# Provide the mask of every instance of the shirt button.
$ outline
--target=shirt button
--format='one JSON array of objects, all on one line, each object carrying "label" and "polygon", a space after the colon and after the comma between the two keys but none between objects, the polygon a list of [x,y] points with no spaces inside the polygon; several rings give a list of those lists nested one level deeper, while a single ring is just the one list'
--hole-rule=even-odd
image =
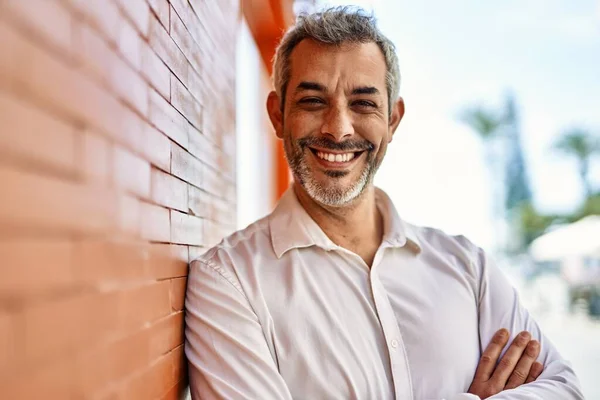
[{"label": "shirt button", "polygon": [[399,343],[398,342],[396,339],[394,339],[391,341],[391,345],[393,348],[397,348]]}]

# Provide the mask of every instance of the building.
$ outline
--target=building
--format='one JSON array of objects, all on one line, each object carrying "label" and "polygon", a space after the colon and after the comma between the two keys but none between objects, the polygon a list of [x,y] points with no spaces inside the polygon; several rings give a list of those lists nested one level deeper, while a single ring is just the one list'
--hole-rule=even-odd
[{"label": "building", "polygon": [[543,268],[559,271],[561,275],[570,288],[572,302],[579,298],[584,298],[589,302],[591,312],[600,315],[600,215],[591,215],[571,224],[560,226],[534,240],[530,246],[530,254],[537,265]]},{"label": "building", "polygon": [[[262,112],[265,92],[269,89],[269,63],[280,35],[293,20],[292,0],[237,0],[209,1],[187,0],[32,0],[0,2],[0,183],[2,187],[0,211],[0,397],[8,399],[73,399],[77,398],[177,399],[185,396],[187,386],[183,345],[183,305],[189,261],[237,227],[237,206],[246,200],[254,205],[244,212],[250,217],[269,209],[290,180],[278,144],[267,137],[270,129],[264,119],[255,119],[250,143],[269,143],[260,155],[254,147],[236,148],[236,54],[239,35],[256,50],[246,51],[237,68],[252,65],[258,84],[246,94],[254,97],[250,114]],[[245,198],[237,198],[241,168],[268,190],[250,192],[244,187]],[[254,164],[256,156],[267,161]]]}]

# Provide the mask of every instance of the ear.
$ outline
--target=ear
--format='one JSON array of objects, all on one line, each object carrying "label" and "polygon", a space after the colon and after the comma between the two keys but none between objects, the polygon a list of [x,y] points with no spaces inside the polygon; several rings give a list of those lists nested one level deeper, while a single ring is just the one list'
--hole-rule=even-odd
[{"label": "ear", "polygon": [[405,107],[403,99],[399,97],[395,104],[392,105],[392,108],[389,123],[389,141],[391,142],[393,135],[398,127],[400,122],[404,115],[405,111]]},{"label": "ear", "polygon": [[283,138],[283,115],[282,115],[280,99],[279,98],[275,91],[271,91],[268,96],[266,105],[268,114],[276,134],[279,139]]}]

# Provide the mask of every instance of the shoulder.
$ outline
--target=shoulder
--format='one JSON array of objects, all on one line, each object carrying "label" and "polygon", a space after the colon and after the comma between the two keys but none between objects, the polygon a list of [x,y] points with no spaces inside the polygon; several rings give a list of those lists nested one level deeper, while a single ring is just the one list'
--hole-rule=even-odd
[{"label": "shoulder", "polygon": [[231,279],[237,269],[252,265],[252,260],[259,254],[267,255],[273,253],[269,227],[269,217],[267,216],[251,224],[246,228],[232,233],[224,238],[216,245],[208,250],[200,256],[190,262],[190,273],[199,268],[210,268],[218,272],[225,277]]},{"label": "shoulder", "polygon": [[456,261],[461,266],[468,272],[478,275],[478,271],[481,258],[484,251],[464,235],[458,234],[449,234],[440,229],[429,227],[417,226],[408,224],[413,231],[419,242],[422,253],[433,257]]}]

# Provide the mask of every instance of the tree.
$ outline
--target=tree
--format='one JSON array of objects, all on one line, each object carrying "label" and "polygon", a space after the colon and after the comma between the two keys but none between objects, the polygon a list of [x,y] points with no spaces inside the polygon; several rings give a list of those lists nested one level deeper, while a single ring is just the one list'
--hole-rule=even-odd
[{"label": "tree", "polygon": [[579,173],[585,192],[586,199],[592,196],[592,186],[589,177],[589,168],[591,159],[593,155],[600,154],[600,140],[596,137],[592,136],[589,132],[581,128],[572,128],[564,132],[563,136],[555,143],[554,148],[566,155],[573,156],[577,159]]},{"label": "tree", "polygon": [[526,165],[524,157],[521,136],[520,120],[514,98],[511,94],[506,97],[505,113],[506,127],[504,128],[507,148],[507,154],[505,166],[505,180],[506,184],[505,205],[505,209],[510,212],[517,209],[523,203],[532,203],[532,194]]},{"label": "tree", "polygon": [[460,119],[479,135],[484,141],[488,141],[496,137],[500,127],[504,126],[505,120],[503,115],[492,110],[485,109],[481,106],[477,106],[468,109],[462,113]]},{"label": "tree", "polygon": [[531,205],[532,197],[521,140],[521,130],[518,110],[513,96],[509,93],[506,97],[504,108],[499,110],[486,109],[480,106],[467,109],[461,116],[461,120],[480,136],[484,143],[485,149],[485,155],[494,183],[499,182],[504,184],[493,186],[494,212],[496,217],[500,217],[508,221],[508,228],[511,232],[502,240],[507,251],[520,251],[528,241],[528,237],[520,227],[521,205]]},{"label": "tree", "polygon": [[490,185],[492,193],[492,201],[493,221],[495,231],[500,235],[501,243],[500,247],[504,247],[504,235],[502,235],[503,227],[502,221],[505,217],[504,209],[501,200],[504,187],[500,184],[503,180],[498,178],[504,175],[501,166],[501,157],[497,153],[497,139],[499,139],[501,130],[506,123],[504,114],[493,110],[487,109],[481,106],[476,106],[465,110],[460,116],[460,120],[471,128],[482,140],[484,146],[485,158],[488,168],[490,179]]}]

